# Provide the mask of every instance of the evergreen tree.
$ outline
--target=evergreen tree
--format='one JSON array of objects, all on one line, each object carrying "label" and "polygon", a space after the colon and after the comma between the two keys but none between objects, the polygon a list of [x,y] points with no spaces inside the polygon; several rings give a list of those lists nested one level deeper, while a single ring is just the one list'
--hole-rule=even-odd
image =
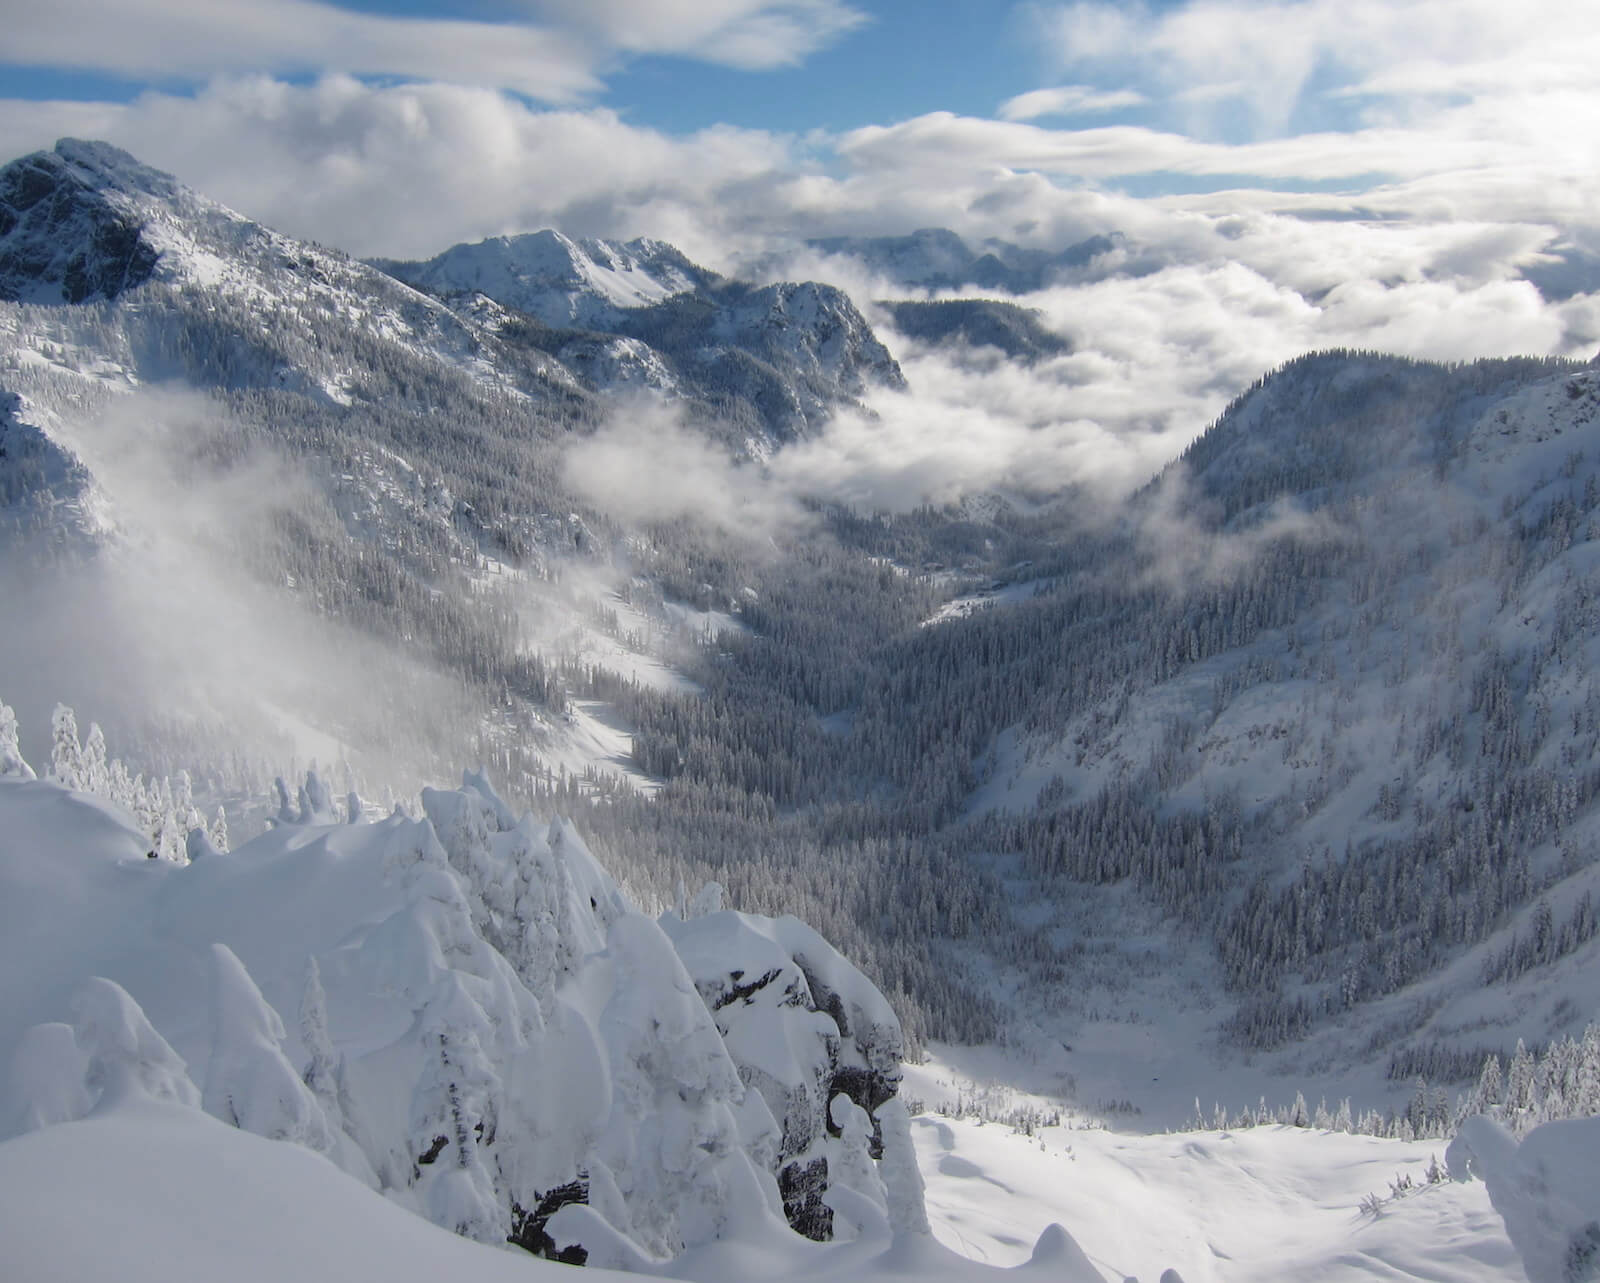
[{"label": "evergreen tree", "polygon": [[23,758],[20,752],[17,721],[14,710],[0,701],[0,777],[27,780],[35,778],[33,770]]},{"label": "evergreen tree", "polygon": [[66,788],[75,789],[83,787],[83,756],[73,709],[59,702],[52,713],[52,779]]}]

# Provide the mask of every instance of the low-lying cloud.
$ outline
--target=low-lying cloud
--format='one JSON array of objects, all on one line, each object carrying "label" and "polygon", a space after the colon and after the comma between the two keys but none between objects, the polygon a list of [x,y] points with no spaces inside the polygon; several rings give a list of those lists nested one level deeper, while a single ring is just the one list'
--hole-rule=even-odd
[{"label": "low-lying cloud", "polygon": [[598,430],[568,446],[563,463],[563,483],[580,499],[623,522],[647,524],[685,522],[758,543],[798,530],[807,519],[795,493],[781,484],[757,462],[736,459],[685,423],[678,408],[667,402],[642,398],[622,403]]},{"label": "low-lying cloud", "polygon": [[104,545],[88,558],[39,562],[24,552],[0,558],[0,599],[6,602],[6,626],[0,630],[0,698],[18,709],[33,757],[48,761],[49,713],[57,699],[75,706],[81,723],[103,722],[114,754],[126,753],[162,773],[203,760],[223,777],[224,788],[259,789],[263,773],[288,772],[317,758],[324,767],[346,762],[373,780],[412,786],[431,773],[412,749],[462,711],[460,686],[378,640],[329,620],[286,584],[263,584],[241,562],[239,550],[271,546],[269,530],[277,516],[303,510],[320,496],[308,472],[265,449],[214,451],[213,444],[238,441],[220,404],[193,391],[154,387],[112,397],[100,412],[60,422],[55,433],[83,460],[94,478],[93,504],[105,527]]}]

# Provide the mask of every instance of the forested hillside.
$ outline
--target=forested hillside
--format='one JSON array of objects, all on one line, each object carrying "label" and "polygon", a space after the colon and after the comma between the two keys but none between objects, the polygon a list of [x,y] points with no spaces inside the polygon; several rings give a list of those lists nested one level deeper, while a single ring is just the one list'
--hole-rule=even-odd
[{"label": "forested hillside", "polygon": [[[1127,884],[1213,944],[1236,1007],[1225,1034],[1243,1047],[1277,1047],[1423,980],[1486,940],[1468,983],[1423,990],[1388,1029],[1386,1046],[1460,1018],[1447,1004],[1583,949],[1596,932],[1588,887],[1591,803],[1600,781],[1590,658],[1597,373],[1552,362],[1486,362],[1457,369],[1337,352],[1297,362],[1252,389],[1109,528],[1079,524],[1066,503],[1044,517],[1002,517],[984,532],[987,564],[1014,566],[918,628],[917,571],[948,562],[953,513],[860,523],[835,515],[839,551],[785,563],[783,586],[742,616],[749,632],[724,639],[699,701],[625,694],[641,763],[670,782],[649,813],[664,851],[760,900],[768,861],[810,888],[861,882],[855,916],[867,938],[978,935],[983,950],[1063,975],[1072,944],[1061,932],[1008,930],[990,854],[1014,853],[1032,896],[1072,899],[1084,884]],[[902,950],[879,966],[932,1007],[937,1033],[970,1037],[992,1027],[988,1004],[916,976]],[[719,806],[741,836],[725,854],[705,837]],[[761,851],[763,872],[742,887],[740,852]],[[1562,1029],[1580,1013],[1544,1004],[1536,1017]],[[641,824],[625,802],[610,809],[620,830]],[[1507,995],[1488,1027],[1511,1018]]]}]

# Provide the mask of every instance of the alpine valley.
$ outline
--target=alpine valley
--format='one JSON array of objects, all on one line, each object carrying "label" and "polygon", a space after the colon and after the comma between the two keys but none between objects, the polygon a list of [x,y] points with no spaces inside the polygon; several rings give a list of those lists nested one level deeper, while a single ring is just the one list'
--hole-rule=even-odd
[{"label": "alpine valley", "polygon": [[[1600,366],[1545,356],[1442,365],[1364,351],[1316,352],[1263,375],[1145,484],[1111,504],[1089,484],[1017,483],[883,507],[819,463],[910,405],[929,352],[978,372],[1067,360],[1074,345],[1028,302],[1035,290],[1142,270],[1137,245],[1104,235],[1050,253],[941,232],[815,239],[735,280],[656,240],[574,239],[552,229],[451,247],[426,261],[364,260],[270,231],[104,143],[67,140],[0,168],[0,1272],[10,1279],[555,1277],[574,1266],[691,1279],[977,1279],[1003,1267],[1050,1279],[1595,1279],[1600,1268],[1600,907]],[[780,279],[783,261],[830,263],[874,292]]]}]

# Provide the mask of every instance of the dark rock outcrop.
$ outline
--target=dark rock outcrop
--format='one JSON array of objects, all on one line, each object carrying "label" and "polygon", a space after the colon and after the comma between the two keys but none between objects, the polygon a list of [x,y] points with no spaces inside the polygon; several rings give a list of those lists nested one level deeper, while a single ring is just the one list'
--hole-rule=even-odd
[{"label": "dark rock outcrop", "polygon": [[713,1017],[746,1087],[760,1094],[782,1133],[772,1165],[790,1224],[799,1232],[816,1239],[831,1238],[833,1213],[822,1199],[829,1186],[829,1159],[842,1135],[828,1105],[842,1093],[873,1117],[867,1156],[882,1158],[882,1137],[874,1111],[897,1094],[901,1076],[902,1034],[892,1008],[870,982],[811,929],[790,916],[776,919],[721,911],[683,921],[670,914],[661,919]]},{"label": "dark rock outcrop", "polygon": [[131,186],[147,188],[152,179],[171,181],[107,144],[62,140],[52,152],[37,152],[0,168],[0,299],[50,303],[79,303],[98,298],[110,299],[145,282],[154,271],[159,255],[144,237],[143,221],[117,195]]}]

